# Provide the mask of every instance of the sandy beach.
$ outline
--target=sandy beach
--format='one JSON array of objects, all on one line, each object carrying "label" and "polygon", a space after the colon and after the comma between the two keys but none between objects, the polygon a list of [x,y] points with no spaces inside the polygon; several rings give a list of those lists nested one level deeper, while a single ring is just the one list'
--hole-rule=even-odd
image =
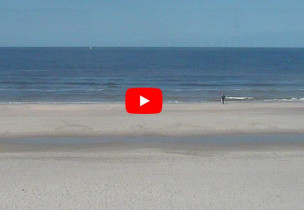
[{"label": "sandy beach", "polygon": [[[125,113],[123,104],[42,104],[0,105],[0,137],[6,141],[0,141],[0,209],[301,209],[304,205],[304,145],[303,141],[290,143],[286,142],[217,144],[191,143],[186,139],[197,136],[252,134],[302,134],[304,125],[304,107],[302,103],[233,103],[225,105],[209,103],[205,104],[165,104],[162,114],[156,115],[132,115]],[[139,137],[144,136],[166,136],[183,138],[185,142],[113,142],[53,145],[21,143],[13,139],[49,137],[80,137],[110,138],[117,136]]]},{"label": "sandy beach", "polygon": [[155,115],[137,115],[127,114],[123,104],[30,104],[8,105],[0,105],[0,135],[2,138],[25,137],[42,137],[83,136],[87,137],[92,136],[134,136],[138,135],[163,136],[192,136],[238,134],[259,134],[304,133],[304,108],[303,103],[233,103],[222,105],[219,103],[207,103],[205,104],[164,104],[162,113]]},{"label": "sandy beach", "polygon": [[103,144],[70,146],[66,147],[53,147],[45,148],[33,145],[6,145],[6,152],[0,152],[0,165],[1,171],[0,182],[1,186],[0,197],[0,209],[7,209],[268,209],[302,209],[304,202],[304,144],[284,144],[240,146],[236,145],[211,146],[199,144],[165,143],[135,143],[105,143]]}]

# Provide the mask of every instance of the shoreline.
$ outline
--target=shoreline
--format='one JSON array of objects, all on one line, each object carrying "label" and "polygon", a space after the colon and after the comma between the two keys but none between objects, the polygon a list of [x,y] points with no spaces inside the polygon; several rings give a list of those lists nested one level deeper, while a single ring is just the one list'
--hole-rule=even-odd
[{"label": "shoreline", "polygon": [[[70,101],[61,101],[63,102],[58,101],[52,102],[48,101],[22,102],[11,102],[7,101],[9,102],[0,102],[0,106],[3,105],[98,105],[119,104],[123,104],[126,102],[122,101],[116,101],[102,102],[96,101],[98,102],[90,101],[74,101],[76,102]],[[294,104],[304,103],[304,100],[292,100],[290,101],[286,99],[279,99],[251,100],[229,100],[225,99],[225,105],[230,104],[291,104],[296,103]],[[194,101],[187,101],[177,102],[173,101],[169,102],[163,101],[164,106],[165,105],[172,105],[203,104],[221,104],[221,100],[219,99],[218,101],[212,100],[214,101],[200,101],[202,102]]]},{"label": "shoreline", "polygon": [[163,110],[160,114],[152,115],[137,115],[127,114],[123,104],[22,104],[0,105],[0,138],[70,137],[143,136],[176,137],[199,137],[201,136],[255,134],[304,134],[304,108],[303,103],[280,103],[231,103],[223,105],[218,103],[186,104],[163,104]]}]

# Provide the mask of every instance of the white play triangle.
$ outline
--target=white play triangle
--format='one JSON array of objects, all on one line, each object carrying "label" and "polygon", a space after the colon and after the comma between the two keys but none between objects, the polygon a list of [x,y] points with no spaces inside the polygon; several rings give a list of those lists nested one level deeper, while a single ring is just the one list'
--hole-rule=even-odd
[{"label": "white play triangle", "polygon": [[150,101],[151,100],[149,100],[146,98],[142,96],[140,96],[140,106],[142,106]]}]

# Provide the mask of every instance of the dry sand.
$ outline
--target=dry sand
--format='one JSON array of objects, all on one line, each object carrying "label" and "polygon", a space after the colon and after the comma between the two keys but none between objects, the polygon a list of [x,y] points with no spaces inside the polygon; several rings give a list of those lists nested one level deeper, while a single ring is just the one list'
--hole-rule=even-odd
[{"label": "dry sand", "polygon": [[304,145],[300,143],[293,145],[276,144],[272,145],[248,145],[248,147],[233,145],[211,146],[199,144],[165,143],[102,143],[94,145],[83,145],[46,149],[33,145],[24,152],[26,145],[6,145],[7,151],[0,153],[0,209],[163,209],[285,209],[303,209],[304,203]]},{"label": "dry sand", "polygon": [[270,133],[274,134],[279,133],[304,133],[304,103],[237,103],[222,105],[218,103],[208,103],[206,104],[165,104],[162,114],[152,115],[132,115],[126,113],[123,104],[78,104],[45,105],[33,104],[11,105],[0,105],[0,134],[1,138],[21,137],[33,137],[46,136],[50,137],[63,136],[105,136],[144,135],[167,136],[196,136],[220,134],[265,134]]}]

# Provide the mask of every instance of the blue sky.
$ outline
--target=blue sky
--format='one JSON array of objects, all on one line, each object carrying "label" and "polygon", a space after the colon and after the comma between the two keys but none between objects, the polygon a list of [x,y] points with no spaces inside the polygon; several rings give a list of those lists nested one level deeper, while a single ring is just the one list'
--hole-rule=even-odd
[{"label": "blue sky", "polygon": [[206,47],[304,47],[304,0],[256,0],[252,1],[240,0],[231,0],[227,1],[221,0],[29,0],[25,1],[15,0],[0,0],[0,46],[137,46]]}]

